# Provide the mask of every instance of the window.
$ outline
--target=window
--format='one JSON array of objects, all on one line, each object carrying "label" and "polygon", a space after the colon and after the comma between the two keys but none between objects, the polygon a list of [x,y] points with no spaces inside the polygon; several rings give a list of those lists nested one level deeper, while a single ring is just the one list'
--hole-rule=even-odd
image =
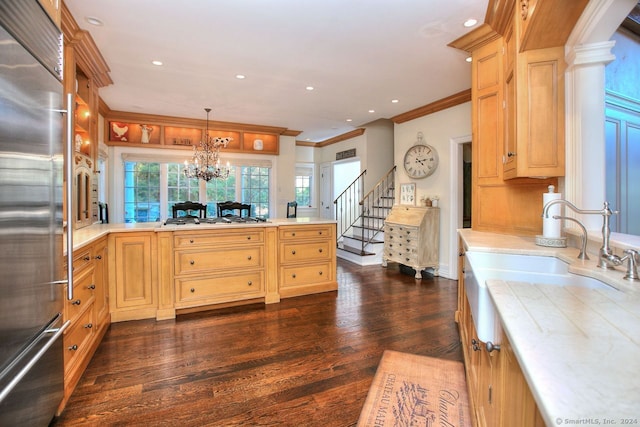
[{"label": "window", "polygon": [[160,220],[160,163],[132,162],[125,162],[124,199],[124,218],[125,222],[152,222]]},{"label": "window", "polygon": [[237,171],[235,166],[231,166],[229,175],[225,180],[219,179],[214,179],[206,183],[207,218],[217,216],[216,202],[232,201],[236,200],[236,184],[237,180],[236,175]]},{"label": "window", "polygon": [[266,167],[251,166],[251,167],[241,167],[241,180],[242,186],[241,190],[242,194],[241,201],[252,205],[252,209],[251,216],[269,217],[269,201],[270,169]]},{"label": "window", "polygon": [[225,201],[241,201],[252,205],[251,215],[269,217],[270,171],[270,166],[231,166],[229,178],[223,179],[214,179],[208,182],[193,178],[186,178],[182,171],[183,165],[179,163],[169,163],[134,161],[124,161],[124,216],[125,222],[155,222],[172,216],[172,207],[176,202],[195,201],[207,204],[207,217],[217,216],[217,203]]},{"label": "window", "polygon": [[187,178],[182,171],[184,167],[182,164],[176,163],[169,163],[167,166],[167,174],[168,202],[166,216],[169,217],[172,215],[172,205],[179,202],[190,201],[199,201],[199,180],[195,178]]},{"label": "window", "polygon": [[312,196],[313,174],[313,166],[303,166],[301,165],[296,167],[295,188],[295,200],[299,206],[306,207],[312,207]]}]

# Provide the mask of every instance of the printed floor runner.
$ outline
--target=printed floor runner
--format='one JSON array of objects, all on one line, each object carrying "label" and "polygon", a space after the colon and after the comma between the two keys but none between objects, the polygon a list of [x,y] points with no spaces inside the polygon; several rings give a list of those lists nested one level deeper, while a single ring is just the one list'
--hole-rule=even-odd
[{"label": "printed floor runner", "polygon": [[470,415],[467,388],[463,363],[387,350],[383,355],[369,391],[358,422],[358,427],[385,426],[407,427],[411,426],[440,427],[468,427],[472,425]]}]

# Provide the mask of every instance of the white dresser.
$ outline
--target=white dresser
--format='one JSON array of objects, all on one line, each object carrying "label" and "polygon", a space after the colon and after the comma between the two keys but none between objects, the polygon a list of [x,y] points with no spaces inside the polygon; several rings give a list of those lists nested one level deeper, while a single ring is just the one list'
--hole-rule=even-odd
[{"label": "white dresser", "polygon": [[386,219],[384,228],[385,240],[382,266],[386,267],[389,261],[399,263],[413,268],[416,272],[415,278],[422,279],[421,271],[428,267],[434,268],[434,276],[438,276],[439,262],[439,208],[429,207],[394,206]]}]

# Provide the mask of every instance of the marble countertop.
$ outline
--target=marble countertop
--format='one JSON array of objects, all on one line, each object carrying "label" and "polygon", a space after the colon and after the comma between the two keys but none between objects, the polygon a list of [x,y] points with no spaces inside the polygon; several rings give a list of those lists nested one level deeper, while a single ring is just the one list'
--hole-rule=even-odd
[{"label": "marble countertop", "polygon": [[590,289],[497,280],[487,280],[487,287],[512,347],[547,425],[640,425],[640,383],[637,378],[640,368],[640,282],[632,283],[622,279],[624,272],[623,266],[614,271],[604,271],[596,267],[595,261],[583,261],[576,259],[578,250],[574,248],[549,248],[536,246],[533,238],[460,230],[460,234],[467,250],[555,256],[571,263],[569,271],[598,278],[614,287],[608,289]]},{"label": "marble countertop", "polygon": [[319,224],[333,224],[337,221],[319,218],[307,217],[302,217],[298,218],[279,218],[269,219],[268,222],[248,223],[215,224],[171,225],[163,225],[163,222],[133,223],[96,224],[73,231],[73,249],[76,250],[110,233],[117,232],[135,232],[144,231],[167,232],[190,230],[205,230],[235,228],[284,226]]}]

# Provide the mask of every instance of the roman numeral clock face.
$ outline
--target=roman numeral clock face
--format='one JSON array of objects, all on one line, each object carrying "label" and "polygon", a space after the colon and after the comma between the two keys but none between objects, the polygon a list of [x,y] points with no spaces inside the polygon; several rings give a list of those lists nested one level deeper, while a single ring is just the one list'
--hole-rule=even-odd
[{"label": "roman numeral clock face", "polygon": [[415,145],[408,149],[404,157],[404,168],[409,177],[416,179],[420,179],[425,178],[434,173],[438,165],[438,154],[434,147],[427,145]]}]

